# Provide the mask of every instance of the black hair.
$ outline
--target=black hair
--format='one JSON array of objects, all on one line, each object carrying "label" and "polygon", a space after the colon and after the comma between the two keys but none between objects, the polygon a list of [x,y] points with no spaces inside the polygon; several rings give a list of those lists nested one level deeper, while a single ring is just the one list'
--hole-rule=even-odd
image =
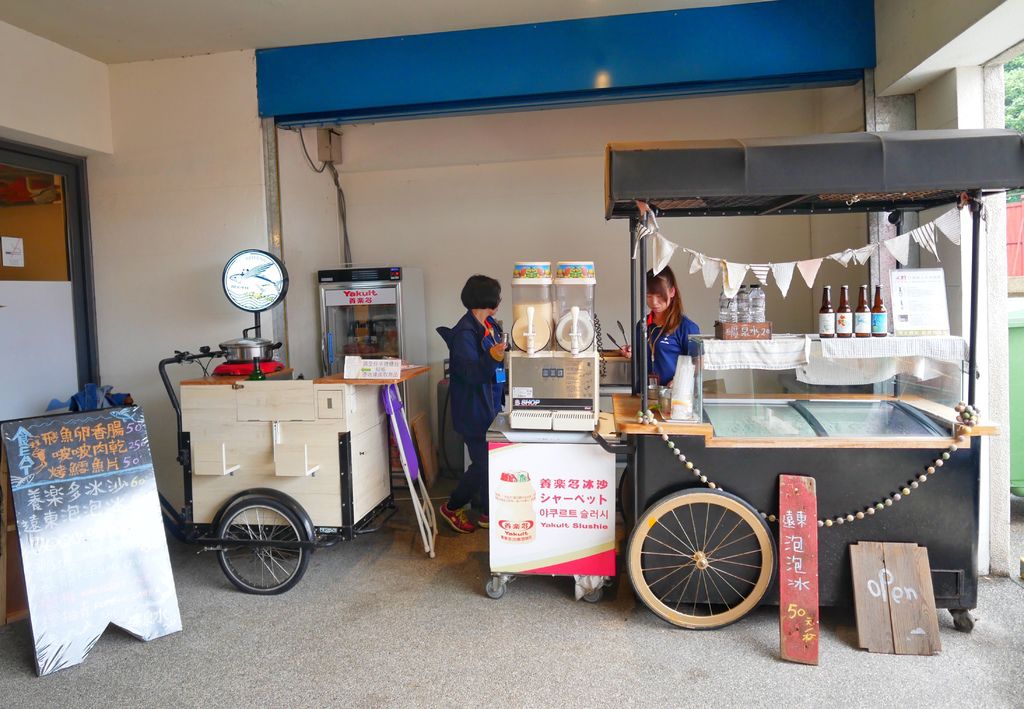
[{"label": "black hair", "polygon": [[468,310],[479,309],[496,309],[501,301],[501,287],[498,281],[490,277],[478,274],[470,277],[465,284],[461,293],[461,301]]}]

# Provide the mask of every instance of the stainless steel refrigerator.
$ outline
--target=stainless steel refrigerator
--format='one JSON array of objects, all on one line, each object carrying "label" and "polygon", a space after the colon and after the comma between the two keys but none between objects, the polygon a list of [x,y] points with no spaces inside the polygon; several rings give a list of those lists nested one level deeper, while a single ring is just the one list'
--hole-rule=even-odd
[{"label": "stainless steel refrigerator", "polygon": [[[426,319],[422,270],[397,266],[351,267],[318,271],[321,332],[321,370],[326,375],[343,373],[345,355],[358,355],[365,358],[384,357],[399,357],[409,363],[427,365]],[[421,376],[407,382],[402,393],[410,422],[416,414],[428,412],[428,376]]]}]

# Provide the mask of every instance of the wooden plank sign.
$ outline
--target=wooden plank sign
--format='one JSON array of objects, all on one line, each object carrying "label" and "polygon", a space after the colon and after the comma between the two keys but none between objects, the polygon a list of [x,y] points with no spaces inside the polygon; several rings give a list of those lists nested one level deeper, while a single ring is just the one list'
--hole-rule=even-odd
[{"label": "wooden plank sign", "polygon": [[437,480],[438,470],[436,454],[433,446],[428,418],[426,414],[418,414],[410,423],[420,463],[421,471],[424,475],[426,486],[430,489]]},{"label": "wooden plank sign", "polygon": [[783,659],[800,663],[817,665],[819,654],[818,555],[816,490],[814,477],[782,474],[779,481],[780,501],[779,505],[780,543],[779,575],[780,613],[780,651]]},{"label": "wooden plank sign", "polygon": [[859,640],[860,646],[874,652],[920,655],[933,655],[941,650],[927,550],[915,544],[861,542],[850,547]]},{"label": "wooden plank sign", "polygon": [[174,587],[143,414],[136,406],[3,422],[0,432],[9,463],[12,496],[28,600],[37,674],[44,675],[82,662],[109,624],[114,623],[139,639],[148,640],[181,630],[181,621]]},{"label": "wooden plank sign", "polygon": [[715,338],[721,340],[770,340],[772,337],[772,322],[748,323],[723,323],[715,322]]}]

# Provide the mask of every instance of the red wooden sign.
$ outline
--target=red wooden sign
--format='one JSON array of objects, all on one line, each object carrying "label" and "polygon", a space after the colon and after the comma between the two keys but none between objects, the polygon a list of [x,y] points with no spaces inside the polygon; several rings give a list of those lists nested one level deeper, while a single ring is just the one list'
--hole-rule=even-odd
[{"label": "red wooden sign", "polygon": [[780,643],[782,659],[807,664],[818,665],[819,631],[817,514],[815,480],[811,477],[782,474],[779,481],[780,503],[778,520],[780,526],[779,549]]}]

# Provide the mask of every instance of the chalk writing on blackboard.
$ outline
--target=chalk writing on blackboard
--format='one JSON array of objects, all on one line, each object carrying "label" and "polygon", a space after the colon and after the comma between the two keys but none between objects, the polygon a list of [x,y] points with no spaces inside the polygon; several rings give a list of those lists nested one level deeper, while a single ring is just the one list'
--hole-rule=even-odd
[{"label": "chalk writing on blackboard", "polygon": [[182,629],[159,506],[143,411],[136,406],[5,422],[0,427],[11,472],[11,488],[24,569],[31,623],[36,646],[37,673],[43,675],[81,662],[110,622],[146,641]]}]

